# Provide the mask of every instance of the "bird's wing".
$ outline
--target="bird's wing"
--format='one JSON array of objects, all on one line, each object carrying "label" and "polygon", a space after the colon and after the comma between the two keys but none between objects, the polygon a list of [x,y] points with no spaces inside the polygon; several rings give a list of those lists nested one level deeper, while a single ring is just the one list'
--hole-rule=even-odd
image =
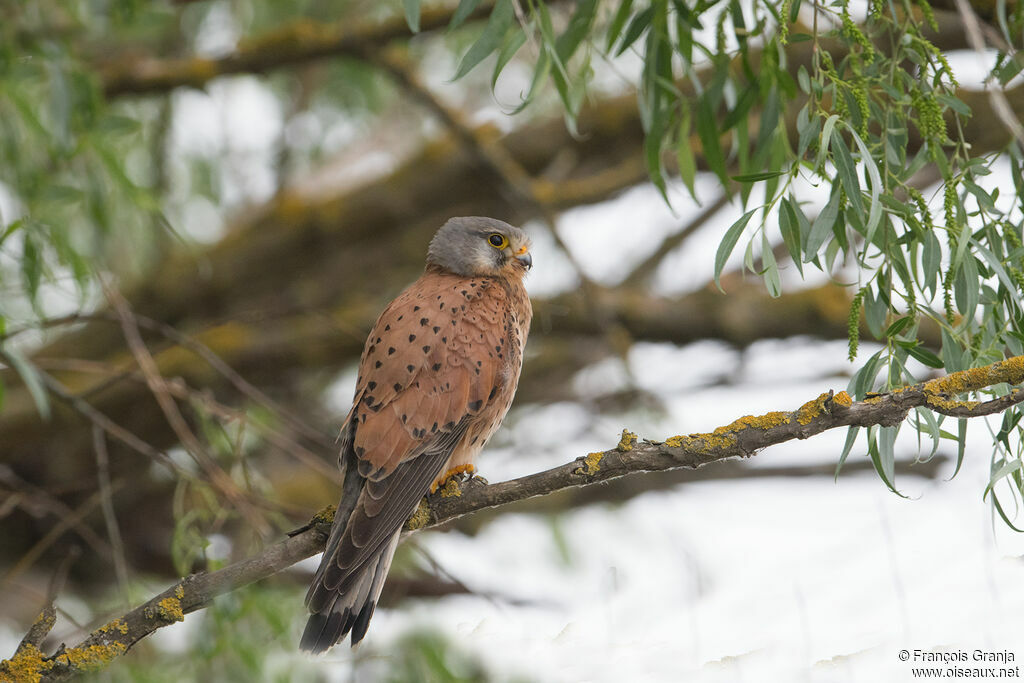
[{"label": "bird's wing", "polygon": [[485,279],[472,280],[428,271],[385,309],[372,330],[361,359],[354,406],[347,419],[345,443],[366,481],[348,519],[337,519],[321,565],[307,595],[307,603],[317,622],[309,639],[313,649],[329,647],[358,622],[364,631],[381,586],[373,577],[388,571],[381,558],[391,548],[403,524],[442,471],[452,451],[510,378],[508,342],[511,327],[507,300],[495,289],[495,282]]}]

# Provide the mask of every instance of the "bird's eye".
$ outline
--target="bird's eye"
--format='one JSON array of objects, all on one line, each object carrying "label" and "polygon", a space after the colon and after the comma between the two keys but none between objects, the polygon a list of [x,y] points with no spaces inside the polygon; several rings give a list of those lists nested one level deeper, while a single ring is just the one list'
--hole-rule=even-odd
[{"label": "bird's eye", "polygon": [[494,247],[498,249],[503,249],[507,247],[509,243],[507,238],[503,235],[498,233],[493,233],[488,238],[488,242]]}]

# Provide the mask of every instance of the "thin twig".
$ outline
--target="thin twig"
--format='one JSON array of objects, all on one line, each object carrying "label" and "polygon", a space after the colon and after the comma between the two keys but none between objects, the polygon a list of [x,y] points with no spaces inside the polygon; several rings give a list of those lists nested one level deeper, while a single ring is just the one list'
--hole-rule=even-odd
[{"label": "thin twig", "polygon": [[125,556],[125,550],[114,508],[109,469],[109,457],[106,440],[106,434],[99,425],[93,424],[93,441],[97,464],[97,477],[102,509],[108,536],[112,549],[112,555],[117,582],[126,603],[129,601],[127,564]]},{"label": "thin twig", "polygon": [[270,527],[264,517],[251,504],[237,485],[206,450],[189,427],[167,387],[166,381],[160,373],[159,368],[143,341],[125,299],[111,287],[104,285],[104,290],[108,300],[119,316],[126,343],[144,375],[151,392],[156,400],[168,423],[184,447],[204,471],[213,485],[225,495],[256,531],[264,535],[270,533]]}]

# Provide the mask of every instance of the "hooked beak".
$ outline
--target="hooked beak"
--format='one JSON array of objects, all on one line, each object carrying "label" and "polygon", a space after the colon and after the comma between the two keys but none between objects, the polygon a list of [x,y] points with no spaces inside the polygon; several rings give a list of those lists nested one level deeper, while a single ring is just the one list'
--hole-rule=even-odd
[{"label": "hooked beak", "polygon": [[532,267],[533,263],[531,254],[527,252],[515,255],[516,260],[524,266],[528,270]]}]

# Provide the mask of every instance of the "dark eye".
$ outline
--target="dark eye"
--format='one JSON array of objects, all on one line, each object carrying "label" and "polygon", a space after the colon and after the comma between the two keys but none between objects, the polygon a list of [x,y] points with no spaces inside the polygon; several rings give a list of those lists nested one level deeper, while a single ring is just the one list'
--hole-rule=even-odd
[{"label": "dark eye", "polygon": [[508,242],[507,238],[503,235],[498,233],[493,233],[488,238],[488,242],[494,247],[499,249],[503,249],[508,246]]}]

